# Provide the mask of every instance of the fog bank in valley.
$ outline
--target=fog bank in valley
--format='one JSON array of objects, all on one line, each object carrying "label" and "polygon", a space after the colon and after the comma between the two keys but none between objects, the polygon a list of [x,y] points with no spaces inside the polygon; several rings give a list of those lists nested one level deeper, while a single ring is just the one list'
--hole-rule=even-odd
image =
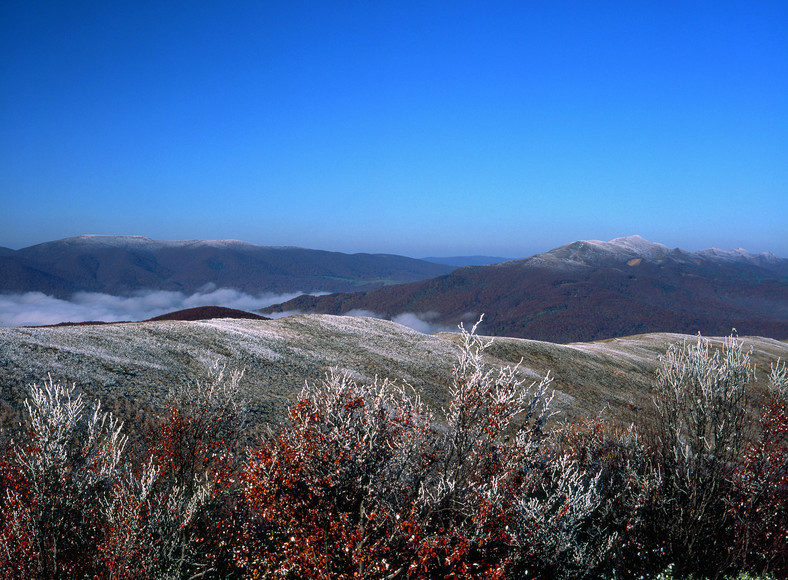
[{"label": "fog bank in valley", "polygon": [[100,293],[77,293],[67,300],[56,298],[40,292],[32,292],[17,294],[0,294],[0,327],[51,325],[63,322],[74,322],[97,321],[108,322],[144,320],[173,311],[200,306],[221,306],[242,310],[251,311],[294,298],[302,293],[292,293],[281,295],[269,293],[252,295],[228,288],[207,288],[203,291],[189,295],[172,291],[145,291],[126,296],[117,296]]}]

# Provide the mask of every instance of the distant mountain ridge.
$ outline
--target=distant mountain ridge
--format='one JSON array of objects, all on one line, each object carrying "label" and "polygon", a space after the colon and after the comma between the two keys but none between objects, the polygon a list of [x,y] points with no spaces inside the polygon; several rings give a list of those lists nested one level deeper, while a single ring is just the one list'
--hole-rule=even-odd
[{"label": "distant mountain ridge", "polygon": [[578,241],[528,258],[492,265],[461,268],[438,278],[364,292],[319,296],[305,296],[260,310],[264,313],[293,312],[341,314],[364,312],[390,319],[408,313],[445,327],[472,321],[485,312],[485,326],[489,334],[561,342],[586,341],[651,332],[725,335],[735,327],[739,333],[783,339],[788,337],[788,261],[769,253],[753,254],[744,250],[706,250],[690,252],[647,241],[638,235],[607,241]]},{"label": "distant mountain ridge", "polygon": [[114,295],[126,295],[142,290],[162,290],[194,293],[208,286],[230,288],[252,294],[273,293],[353,291],[431,278],[452,271],[452,267],[390,254],[349,254],[292,247],[260,246],[237,240],[156,241],[140,236],[77,236],[20,249],[0,251],[0,292],[13,293],[39,292],[65,299],[77,292],[99,292]]},{"label": "distant mountain ridge", "polygon": [[628,260],[641,258],[660,263],[698,263],[700,259],[712,262],[738,263],[754,265],[783,274],[788,274],[788,261],[768,252],[754,254],[741,248],[733,250],[724,250],[713,248],[692,252],[685,251],[678,248],[672,249],[662,244],[651,242],[637,235],[613,239],[607,242],[595,240],[581,241],[571,243],[527,259],[550,261],[558,260],[593,266],[615,265]]},{"label": "distant mountain ridge", "polygon": [[438,257],[425,257],[420,259],[430,262],[457,267],[463,267],[473,265],[489,265],[512,260],[511,258],[507,258],[491,256],[473,255],[475,256],[460,256]]}]

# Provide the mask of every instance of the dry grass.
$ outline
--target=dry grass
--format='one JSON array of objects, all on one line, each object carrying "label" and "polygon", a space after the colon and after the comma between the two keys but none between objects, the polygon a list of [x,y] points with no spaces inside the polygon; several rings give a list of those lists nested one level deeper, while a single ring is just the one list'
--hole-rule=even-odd
[{"label": "dry grass", "polygon": [[[43,381],[49,374],[60,382],[75,383],[88,400],[100,398],[107,409],[118,413],[132,425],[141,421],[147,414],[160,408],[170,388],[202,376],[208,365],[217,360],[232,368],[245,369],[244,395],[249,401],[249,430],[277,421],[306,382],[317,382],[331,366],[351,372],[358,380],[372,380],[376,375],[410,383],[430,406],[441,407],[446,401],[452,368],[457,359],[459,335],[448,333],[425,335],[385,320],[324,315],[301,315],[268,321],[222,319],[196,322],[176,321],[69,327],[0,329],[0,425],[19,422],[19,412],[29,384]],[[595,342],[563,345],[522,339],[496,338],[486,357],[490,365],[512,365],[522,360],[521,374],[532,381],[551,371],[556,391],[555,405],[564,420],[598,414],[628,423],[641,417],[649,405],[650,387],[659,355],[665,352],[668,345],[685,339],[684,335],[652,334]],[[765,388],[769,365],[779,358],[788,359],[788,343],[771,339],[745,338],[745,346],[752,347],[759,378],[756,389]]]}]

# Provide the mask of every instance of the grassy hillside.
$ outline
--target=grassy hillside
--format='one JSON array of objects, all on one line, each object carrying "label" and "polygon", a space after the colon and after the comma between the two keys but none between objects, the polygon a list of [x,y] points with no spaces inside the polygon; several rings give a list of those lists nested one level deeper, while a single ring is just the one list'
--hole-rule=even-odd
[{"label": "grassy hillside", "polygon": [[[318,315],[298,315],[270,321],[219,319],[204,321],[169,321],[63,327],[0,329],[0,383],[2,387],[2,411],[7,420],[16,420],[29,384],[43,381],[49,373],[56,380],[75,384],[89,399],[98,398],[128,419],[160,405],[171,386],[201,377],[208,365],[217,360],[231,367],[246,370],[242,388],[249,401],[249,420],[255,425],[277,421],[307,381],[317,382],[331,366],[350,371],[359,379],[372,380],[376,375],[410,383],[432,407],[440,407],[447,399],[447,388],[458,352],[457,333],[426,335],[394,323],[380,319]],[[658,357],[669,344],[693,338],[675,334],[650,334],[604,341],[563,345],[523,339],[497,338],[486,355],[490,365],[508,365],[523,360],[520,373],[535,380],[550,371],[555,380],[556,404],[565,418],[601,413],[629,422],[645,406]],[[745,338],[746,346],[751,346],[762,386],[771,361],[788,358],[788,343],[766,338]]]},{"label": "grassy hillside", "polygon": [[[427,335],[378,319],[310,315],[276,320],[221,319],[7,329],[0,332],[0,376],[4,414],[0,439],[0,578],[101,577],[195,577],[228,578],[271,577],[382,578],[407,577],[522,578],[654,577],[664,570],[678,578],[715,578],[744,571],[786,577],[785,521],[788,370],[783,363],[766,379],[768,366],[788,354],[787,343],[761,338],[723,341],[667,333],[567,345],[516,339],[487,339],[467,332]],[[382,376],[408,381],[413,389],[373,378]],[[245,369],[246,377],[220,368]],[[753,390],[754,367],[761,380]],[[19,412],[26,396],[24,424]]]}]

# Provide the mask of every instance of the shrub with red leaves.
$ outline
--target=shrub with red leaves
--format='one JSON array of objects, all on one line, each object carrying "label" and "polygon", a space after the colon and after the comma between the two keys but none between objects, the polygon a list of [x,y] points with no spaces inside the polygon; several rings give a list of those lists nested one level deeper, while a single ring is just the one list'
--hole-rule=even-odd
[{"label": "shrub with red leaves", "polygon": [[[541,445],[550,396],[547,392],[549,378],[527,388],[513,367],[495,374],[482,368],[482,352],[487,345],[463,329],[463,346],[451,390],[452,399],[440,423],[411,390],[386,381],[360,385],[346,374],[330,373],[322,383],[308,386],[290,412],[288,425],[258,445],[244,471],[244,495],[256,519],[247,526],[245,550],[238,557],[252,575],[261,577],[362,578],[446,578],[503,577],[516,544],[511,524],[518,507],[516,500],[525,482],[524,470]],[[511,444],[501,441],[507,431],[511,431]]]},{"label": "shrub with red leaves", "polygon": [[736,547],[739,565],[746,570],[760,574],[770,574],[780,577],[788,577],[788,372],[785,364],[778,364],[772,370],[770,378],[771,395],[763,405],[760,418],[761,433],[759,439],[749,448],[734,475],[735,492],[731,511],[736,519]]},{"label": "shrub with red leaves", "polygon": [[24,438],[20,431],[0,455],[0,578],[86,578],[230,577],[238,572],[231,548],[240,528],[237,483],[238,450],[229,443],[237,432],[237,387],[240,375],[227,376],[217,367],[207,380],[172,398],[168,413],[148,441],[148,458],[142,466],[132,466],[124,457],[126,442],[120,422],[109,413],[102,412],[99,403],[88,409],[74,387],[68,388],[51,380],[42,387],[33,385],[26,404],[30,426]]},{"label": "shrub with red leaves", "polygon": [[120,467],[120,459],[127,439],[122,435],[120,422],[109,413],[102,412],[99,403],[89,410],[76,390],[50,380],[42,386],[32,385],[29,397],[25,403],[30,422],[29,430],[24,440],[19,437],[10,444],[0,461],[3,494],[0,499],[0,576],[8,578],[65,578],[90,576],[101,570],[97,557],[102,523],[101,503],[107,496]]}]

